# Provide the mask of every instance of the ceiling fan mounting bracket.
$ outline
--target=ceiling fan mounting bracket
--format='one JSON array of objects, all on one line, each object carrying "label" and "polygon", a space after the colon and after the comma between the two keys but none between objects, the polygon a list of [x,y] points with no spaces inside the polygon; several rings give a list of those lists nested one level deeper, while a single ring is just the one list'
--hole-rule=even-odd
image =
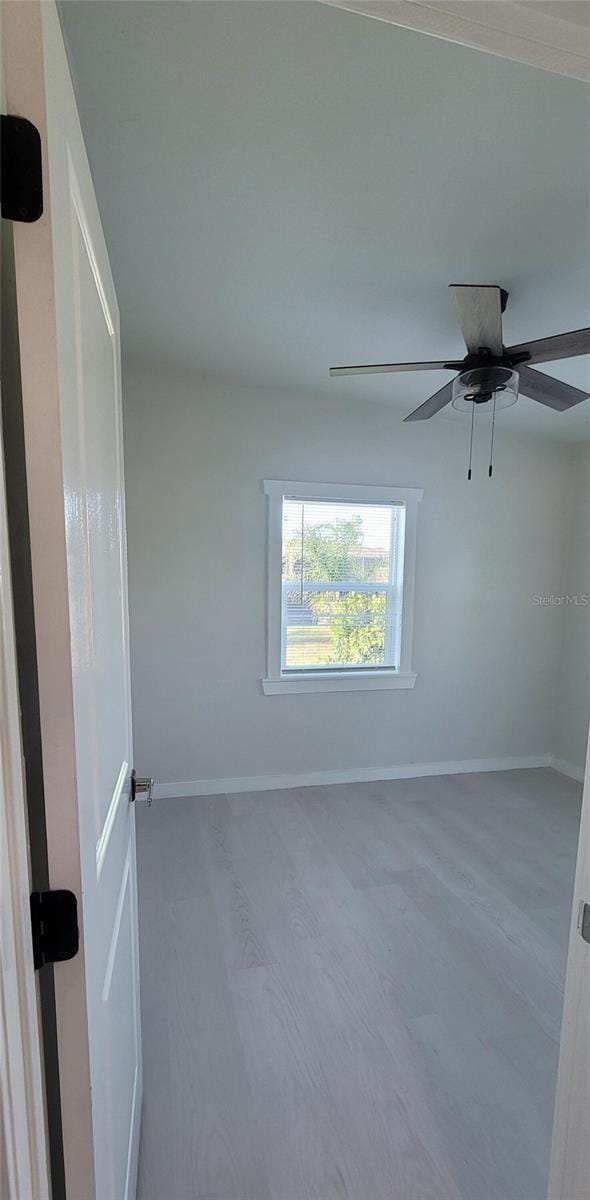
[{"label": "ceiling fan mounting bracket", "polygon": [[488,368],[506,366],[510,365],[507,358],[504,354],[500,356],[492,354],[490,350],[486,348],[481,348],[475,353],[467,354],[461,362],[453,364],[453,369],[457,370],[461,373],[468,370],[480,368]]},{"label": "ceiling fan mounting bracket", "polygon": [[513,354],[505,351],[500,355],[494,355],[489,349],[482,347],[475,353],[467,354],[461,362],[457,362],[445,364],[445,368],[454,369],[460,372],[479,367],[503,367],[511,369],[517,368],[519,364],[527,362],[531,357],[529,351],[523,351]]}]

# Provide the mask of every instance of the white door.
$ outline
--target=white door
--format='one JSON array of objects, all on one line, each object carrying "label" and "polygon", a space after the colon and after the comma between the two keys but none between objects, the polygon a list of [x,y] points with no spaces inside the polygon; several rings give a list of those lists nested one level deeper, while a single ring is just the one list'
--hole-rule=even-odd
[{"label": "white door", "polygon": [[[590,946],[582,935],[583,904],[590,903],[590,756],[587,756],[583,796],[582,814],[573,904],[562,1027],[549,1191],[550,1200],[586,1200],[590,1193]],[[590,928],[583,931],[590,937]]]},{"label": "white door", "polygon": [[132,758],[118,308],[54,0],[3,1],[7,111],[28,117],[39,128],[44,151],[45,214],[36,224],[15,226],[15,252],[40,711],[50,879],[51,886],[71,889],[78,897],[81,950],[73,960],[54,966],[67,1200],[130,1200],[135,1194],[142,1087],[140,1033],[134,807],[129,796]]}]

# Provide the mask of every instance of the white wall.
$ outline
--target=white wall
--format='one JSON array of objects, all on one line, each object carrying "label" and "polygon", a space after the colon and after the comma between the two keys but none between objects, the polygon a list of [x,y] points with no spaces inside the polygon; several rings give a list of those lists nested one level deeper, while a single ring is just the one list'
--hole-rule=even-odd
[{"label": "white wall", "polygon": [[[568,541],[565,580],[566,585],[560,591],[571,599],[563,605],[562,638],[553,749],[556,756],[570,768],[575,768],[581,778],[585,760],[590,712],[590,447],[585,445],[575,448],[572,465],[573,483],[573,512]],[[575,597],[581,598],[576,605]]]},{"label": "white wall", "polygon": [[[533,596],[562,592],[572,496],[571,448],[497,429],[494,481],[487,478],[487,428],[471,484],[465,478],[468,424],[460,418],[403,426],[399,413],[384,406],[322,398],[254,391],[238,384],[214,384],[167,373],[141,373],[127,369],[124,388],[134,720],[137,768],[163,782],[378,768],[410,763],[536,755],[551,751],[562,620],[562,609],[534,605]],[[419,511],[413,668],[419,673],[414,691],[358,692],[264,697],[259,682],[265,671],[265,584],[266,514],[261,479],[275,478],[421,486],[426,490]]]}]

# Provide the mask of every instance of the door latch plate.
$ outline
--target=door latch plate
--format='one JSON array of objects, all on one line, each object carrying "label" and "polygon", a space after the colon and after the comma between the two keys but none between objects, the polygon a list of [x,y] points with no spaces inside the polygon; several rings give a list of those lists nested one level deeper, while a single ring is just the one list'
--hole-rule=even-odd
[{"label": "door latch plate", "polygon": [[151,806],[153,798],[153,785],[154,781],[152,777],[138,777],[134,768],[131,775],[130,798],[132,802],[139,801],[147,802],[148,806]]}]

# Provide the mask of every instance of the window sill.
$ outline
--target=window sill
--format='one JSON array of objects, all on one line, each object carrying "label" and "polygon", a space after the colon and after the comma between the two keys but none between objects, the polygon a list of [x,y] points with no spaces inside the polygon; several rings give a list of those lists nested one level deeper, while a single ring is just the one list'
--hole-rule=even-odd
[{"label": "window sill", "polygon": [[366,672],[312,673],[286,675],[276,678],[265,678],[261,681],[264,694],[267,695],[366,690],[412,689],[417,677],[415,673],[401,673],[388,670]]}]

